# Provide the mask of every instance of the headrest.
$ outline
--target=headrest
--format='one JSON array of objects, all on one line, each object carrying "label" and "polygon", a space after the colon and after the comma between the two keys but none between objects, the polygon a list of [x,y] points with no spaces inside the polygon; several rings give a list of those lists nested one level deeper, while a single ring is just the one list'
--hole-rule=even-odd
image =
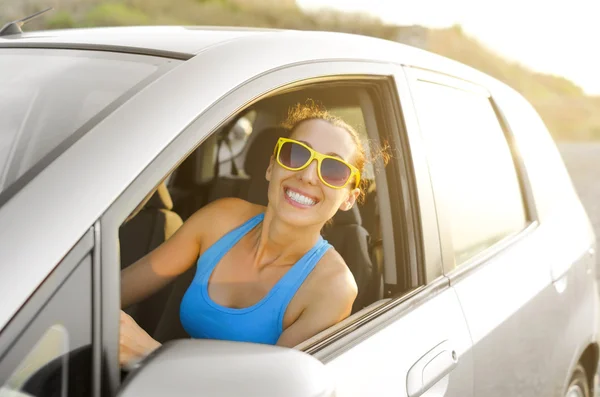
[{"label": "headrest", "polygon": [[332,220],[333,220],[333,226],[358,225],[362,225],[362,220],[359,209],[355,204],[351,209],[347,211],[339,210],[337,212],[334,216]]},{"label": "headrest", "polygon": [[287,137],[288,133],[286,129],[279,127],[270,127],[258,133],[255,139],[251,143],[245,158],[244,167],[246,174],[253,177],[263,177],[269,164],[270,158],[272,154],[279,137]]},{"label": "headrest", "polygon": [[173,206],[173,203],[167,187],[164,182],[159,185],[157,189],[147,202],[144,208],[151,208],[172,210]]}]

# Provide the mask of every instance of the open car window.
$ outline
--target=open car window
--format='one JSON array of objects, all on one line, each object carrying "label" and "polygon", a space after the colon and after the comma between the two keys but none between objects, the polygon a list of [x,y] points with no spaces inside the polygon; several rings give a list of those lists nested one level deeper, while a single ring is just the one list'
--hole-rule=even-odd
[{"label": "open car window", "polygon": [[[265,175],[275,143],[284,131],[281,127],[290,107],[314,99],[334,115],[340,117],[356,130],[365,149],[381,140],[378,117],[370,110],[378,106],[376,97],[362,88],[348,84],[341,87],[337,85],[313,84],[302,90],[274,94],[231,116],[230,120],[212,134],[181,164],[166,181],[167,188],[160,188],[137,215],[120,228],[121,268],[126,268],[146,253],[157,247],[171,235],[172,225],[180,224],[205,205],[221,198],[236,197],[255,204],[267,205],[268,182]],[[340,211],[322,231],[323,236],[342,256],[356,280],[359,292],[353,308],[353,314],[384,298],[383,277],[385,261],[380,201],[390,199],[381,197],[375,182],[386,184],[385,168],[377,175],[374,164],[370,164],[361,177],[365,184],[364,198],[350,211]],[[195,274],[195,266],[145,302],[124,309],[152,336],[161,341],[188,337],[180,326],[165,327],[164,324],[178,324],[178,305]],[[386,245],[394,245],[393,238],[387,237]],[[148,234],[155,229],[166,231],[158,234]],[[153,311],[143,308],[152,305]],[[388,284],[395,284],[397,280],[390,280]],[[365,101],[371,104],[365,108]],[[165,191],[169,196],[165,201]]]},{"label": "open car window", "polygon": [[224,139],[218,148],[218,158],[221,163],[225,163],[235,158],[240,155],[249,141],[250,137],[254,130],[254,122],[256,118],[256,111],[251,110],[236,120],[232,127],[222,132],[221,138]]}]

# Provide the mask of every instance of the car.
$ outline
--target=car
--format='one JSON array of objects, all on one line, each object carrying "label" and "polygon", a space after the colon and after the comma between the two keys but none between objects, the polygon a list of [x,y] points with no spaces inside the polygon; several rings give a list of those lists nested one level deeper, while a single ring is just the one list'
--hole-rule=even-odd
[{"label": "car", "polygon": [[[95,28],[3,33],[0,37],[0,306],[0,395],[123,396],[461,396],[593,396],[598,362],[598,294],[594,232],[550,134],[536,111],[522,95],[502,82],[458,62],[399,43],[354,34],[249,28],[149,26]],[[364,201],[351,211],[338,213],[323,233],[351,269],[359,290],[351,316],[292,348],[242,342],[189,339],[178,322],[179,302],[194,273],[192,268],[149,299],[124,309],[163,346],[131,368],[119,367],[120,270],[165,241],[193,213],[211,201],[228,196],[264,204],[266,184],[264,172],[289,106],[316,101],[354,126],[370,146],[385,149],[390,158],[375,156],[363,176],[368,185]]]}]

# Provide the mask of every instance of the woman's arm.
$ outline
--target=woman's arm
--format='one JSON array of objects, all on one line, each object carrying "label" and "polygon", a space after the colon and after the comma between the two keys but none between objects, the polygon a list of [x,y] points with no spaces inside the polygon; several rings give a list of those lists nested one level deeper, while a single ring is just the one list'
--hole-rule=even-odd
[{"label": "woman's arm", "polygon": [[[171,238],[130,266],[121,271],[121,307],[125,308],[146,298],[164,286],[175,277],[183,273],[192,266],[200,251],[202,222],[207,215],[200,210],[187,220]],[[121,310],[120,317],[119,354],[120,365],[124,368],[130,368],[161,345],[155,340],[143,329],[139,326],[131,316]]]},{"label": "woman's arm", "polygon": [[131,265],[121,271],[121,308],[125,308],[148,297],[193,266],[201,251],[201,246],[215,236],[221,236],[233,227],[237,226],[241,219],[247,218],[249,213],[254,214],[259,207],[237,198],[223,198],[212,202],[195,212],[170,238],[155,249]]},{"label": "woman's arm", "polygon": [[341,321],[350,315],[354,301],[357,295],[357,287],[354,279],[351,273],[343,262],[344,269],[329,275],[319,280],[320,287],[316,288],[321,292],[313,295],[310,302],[299,317],[294,323],[284,330],[276,344],[287,347],[293,347]]},{"label": "woman's arm", "polygon": [[137,261],[121,271],[121,307],[125,308],[151,295],[163,287],[177,276],[183,273],[192,266],[200,251],[202,225],[206,216],[205,211],[199,210],[186,221],[169,239]]},{"label": "woman's arm", "polygon": [[224,198],[215,201],[203,207],[194,213],[170,238],[155,249],[131,265],[121,271],[121,307],[125,308],[151,295],[193,266],[199,255],[204,240],[210,240],[210,236],[220,235],[237,222],[244,212],[248,210],[250,204],[242,200],[234,198]]},{"label": "woman's arm", "polygon": [[[248,211],[256,212],[256,207],[242,200],[233,198],[226,198],[215,201],[199,210],[188,219],[171,238],[151,252],[121,272],[121,307],[123,308],[140,301],[149,296],[173,279],[183,273],[193,265],[198,258],[202,245],[210,245],[215,236],[220,236],[239,223],[240,219],[246,219]],[[119,358],[122,366],[128,367],[134,364],[161,345],[138,325],[132,317],[121,310],[120,317],[120,339]]]}]

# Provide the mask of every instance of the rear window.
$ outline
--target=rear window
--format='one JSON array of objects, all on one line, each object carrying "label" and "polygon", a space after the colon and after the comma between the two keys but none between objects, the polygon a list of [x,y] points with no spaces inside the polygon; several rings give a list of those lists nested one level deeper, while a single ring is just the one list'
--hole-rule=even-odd
[{"label": "rear window", "polygon": [[79,50],[43,49],[0,49],[0,163],[0,195],[26,174],[34,175],[121,103],[163,72],[170,60],[139,55]]},{"label": "rear window", "polygon": [[435,200],[446,207],[447,211],[456,265],[460,265],[503,239],[522,230],[528,223],[518,175],[509,145],[489,98],[484,95],[434,83],[419,81],[415,86],[415,101],[421,129],[430,157],[432,183],[440,194]]}]

